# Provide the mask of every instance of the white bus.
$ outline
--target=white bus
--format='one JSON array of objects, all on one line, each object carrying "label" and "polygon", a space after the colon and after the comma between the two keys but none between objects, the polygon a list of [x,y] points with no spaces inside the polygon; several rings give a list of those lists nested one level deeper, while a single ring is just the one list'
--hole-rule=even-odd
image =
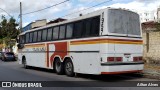
[{"label": "white bus", "polygon": [[127,10],[119,9],[107,8],[102,10],[96,11],[79,17],[74,19],[52,24],[47,25],[42,27],[30,30],[24,32],[19,35],[19,52],[18,57],[19,63],[24,65],[24,67],[31,66],[50,69],[55,69],[56,73],[60,74],[64,73],[69,76],[74,76],[74,73],[95,74],[95,75],[104,74],[112,74],[131,73],[142,72],[144,64],[142,59],[143,45],[139,15],[137,13]]}]

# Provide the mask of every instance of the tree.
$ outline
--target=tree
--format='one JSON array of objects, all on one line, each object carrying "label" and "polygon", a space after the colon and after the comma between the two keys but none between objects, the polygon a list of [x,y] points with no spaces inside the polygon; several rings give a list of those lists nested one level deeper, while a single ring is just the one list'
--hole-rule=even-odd
[{"label": "tree", "polygon": [[2,22],[0,24],[1,36],[0,35],[1,39],[2,39],[6,37],[7,35],[7,29],[6,31],[7,23],[7,18],[6,20],[5,16],[2,15],[1,20],[2,18]]},{"label": "tree", "polygon": [[16,20],[12,17],[11,17],[7,25],[7,28],[6,28],[8,32],[7,35],[7,37],[9,37],[13,39],[15,39],[19,33],[19,32],[20,31],[15,28],[19,25],[17,23],[16,25]]},{"label": "tree", "polygon": [[17,35],[20,33],[18,29],[16,27],[19,25],[15,22],[17,21],[12,17],[8,20],[6,19],[4,15],[3,14],[1,18],[2,20],[0,23],[0,44],[4,43],[5,41],[6,46],[11,46],[10,41],[11,43],[11,39],[16,39]]},{"label": "tree", "polygon": [[15,39],[19,33],[19,29],[18,31],[16,27],[19,25],[15,22],[17,21],[12,17],[11,17],[8,22],[7,20],[4,15],[3,17],[2,15],[2,22],[0,24],[0,29],[1,35],[0,33],[0,38],[10,38]]}]

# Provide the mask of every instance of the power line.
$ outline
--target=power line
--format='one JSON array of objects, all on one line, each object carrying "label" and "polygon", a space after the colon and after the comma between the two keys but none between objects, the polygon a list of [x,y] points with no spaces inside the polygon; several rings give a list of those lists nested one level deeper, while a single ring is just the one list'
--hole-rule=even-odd
[{"label": "power line", "polygon": [[8,16],[12,17],[14,16],[11,16],[8,12],[1,8],[0,7],[1,10],[8,14]]},{"label": "power line", "polygon": [[42,11],[46,9],[48,9],[55,6],[62,4],[70,0],[65,0],[65,1],[55,4],[45,8],[38,10],[26,13],[25,13],[21,15],[25,15],[37,12]]},{"label": "power line", "polygon": [[77,11],[71,13],[63,16],[61,17],[65,17],[70,15],[75,14],[82,11],[87,10],[92,8],[103,4],[109,2],[113,0],[108,0],[100,3],[87,8]]}]

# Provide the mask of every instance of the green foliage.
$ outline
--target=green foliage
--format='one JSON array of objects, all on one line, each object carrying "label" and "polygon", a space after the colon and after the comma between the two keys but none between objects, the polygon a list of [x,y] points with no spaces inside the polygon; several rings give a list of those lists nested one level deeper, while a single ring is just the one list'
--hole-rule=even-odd
[{"label": "green foliage", "polygon": [[5,43],[7,47],[8,46],[11,46],[10,41],[11,43],[11,39],[16,39],[17,35],[20,33],[18,29],[16,27],[19,25],[15,22],[17,21],[12,17],[8,20],[5,18],[6,17],[2,15],[1,19],[3,20],[0,22],[0,44]]},{"label": "green foliage", "polygon": [[15,39],[19,33],[19,32],[20,31],[15,28],[19,25],[17,23],[16,25],[16,20],[12,17],[8,20],[4,17],[6,16],[2,16],[2,18],[1,16],[2,22],[0,22],[0,34],[1,32],[0,36],[1,40],[3,38],[7,38],[5,37]]}]

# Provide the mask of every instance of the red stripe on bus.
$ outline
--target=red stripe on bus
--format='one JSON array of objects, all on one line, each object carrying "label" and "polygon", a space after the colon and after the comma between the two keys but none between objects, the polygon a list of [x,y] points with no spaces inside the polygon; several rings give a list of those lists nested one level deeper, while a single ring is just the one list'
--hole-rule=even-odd
[{"label": "red stripe on bus", "polygon": [[49,67],[49,44],[47,44],[47,67]]}]

